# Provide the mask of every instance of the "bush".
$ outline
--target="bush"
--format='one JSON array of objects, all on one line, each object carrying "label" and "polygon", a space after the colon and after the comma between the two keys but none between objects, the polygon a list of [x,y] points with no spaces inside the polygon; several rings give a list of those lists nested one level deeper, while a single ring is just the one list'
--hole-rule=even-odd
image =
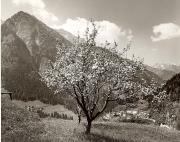
[{"label": "bush", "polygon": [[38,115],[39,113],[40,118],[44,118],[49,116],[53,118],[62,119],[69,120],[73,120],[73,116],[68,116],[68,115],[63,113],[61,114],[60,114],[56,111],[51,113],[51,114],[44,113],[43,111],[37,111]]},{"label": "bush", "polygon": [[152,120],[148,119],[137,118],[125,119],[127,118],[119,120],[121,122],[127,122],[132,123],[145,124],[153,124]]}]

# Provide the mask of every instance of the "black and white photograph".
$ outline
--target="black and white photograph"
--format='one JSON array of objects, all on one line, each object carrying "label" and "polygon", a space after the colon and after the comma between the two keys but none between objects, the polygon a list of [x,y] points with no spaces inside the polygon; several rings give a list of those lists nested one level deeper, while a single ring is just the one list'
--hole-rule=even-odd
[{"label": "black and white photograph", "polygon": [[2,142],[180,142],[180,0],[1,0],[1,68],[1,135],[0,137]]}]

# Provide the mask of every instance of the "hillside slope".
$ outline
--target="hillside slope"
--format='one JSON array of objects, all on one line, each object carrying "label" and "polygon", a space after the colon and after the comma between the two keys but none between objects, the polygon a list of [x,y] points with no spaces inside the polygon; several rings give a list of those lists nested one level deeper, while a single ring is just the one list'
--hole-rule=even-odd
[{"label": "hillside slope", "polygon": [[41,124],[39,117],[35,114],[24,109],[20,108],[12,102],[8,96],[4,95],[2,95],[1,100],[2,98],[1,111],[1,138],[2,142],[13,142],[11,141],[18,142],[36,142],[40,141],[41,137],[41,136],[45,134],[44,126],[42,122]]},{"label": "hillside slope", "polygon": [[172,101],[178,101],[179,103],[180,99],[180,73],[175,75],[173,77],[167,81],[163,88],[163,89],[167,91],[168,95],[169,94]]}]

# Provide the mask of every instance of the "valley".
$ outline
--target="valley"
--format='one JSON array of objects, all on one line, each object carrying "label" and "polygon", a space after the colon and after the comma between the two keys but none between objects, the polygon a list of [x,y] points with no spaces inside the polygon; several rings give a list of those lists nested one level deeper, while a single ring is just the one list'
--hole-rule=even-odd
[{"label": "valley", "polygon": [[[26,12],[20,11],[1,23],[1,83],[2,112],[1,116],[2,128],[2,142],[42,142],[102,142],[179,142],[180,136],[180,66],[176,65],[164,64],[151,66],[147,65],[142,61],[135,58],[129,59],[122,54],[127,54],[129,45],[123,49],[122,53],[118,52],[116,42],[114,41],[115,47],[110,47],[110,43],[106,42],[105,46],[99,47],[96,41],[96,37],[98,33],[95,23],[90,22],[93,30],[91,32],[87,27],[86,38],[76,37],[73,34],[62,29],[57,30],[53,29],[34,16]],[[12,92],[12,101],[9,97],[5,92]]]},{"label": "valley", "polygon": [[[84,135],[85,123],[85,117],[79,125],[77,115],[66,109],[62,106],[56,106],[48,105],[38,101],[29,102],[15,101],[17,100],[10,101],[9,98],[4,96],[2,99],[2,109],[7,111],[2,111],[2,127],[3,125],[2,134],[2,142],[12,141],[8,138],[12,137],[13,141],[25,141],[32,142],[30,141],[45,142],[94,142],[98,141],[107,142],[120,142],[118,141],[127,142],[140,142],[138,141],[147,142],[152,142],[156,141],[161,142],[178,142],[180,138],[180,132],[176,130],[173,130],[156,126],[152,126],[144,124],[129,123],[115,122],[105,122],[97,120],[93,124],[92,129],[92,133],[88,135]],[[59,112],[60,113],[66,113],[69,115],[73,115],[73,120],[67,120],[48,117],[44,118],[38,118],[37,113],[29,112],[24,106],[30,106],[47,108],[47,112],[49,113],[55,111],[55,106]],[[28,120],[25,119],[22,113],[27,113],[31,115],[35,116],[39,119],[33,120],[27,128],[27,121],[32,121],[32,118],[29,116]],[[10,123],[6,123],[11,119],[12,115],[14,119]],[[20,119],[21,125],[17,123],[19,123],[17,119]],[[9,115],[5,117],[8,110]],[[13,110],[16,110],[16,113],[13,114]],[[31,131],[26,129],[30,127]],[[25,133],[28,133],[26,138]],[[21,124],[24,122],[25,126]],[[12,105],[14,107],[9,107]],[[21,113],[18,111],[21,110]]]}]

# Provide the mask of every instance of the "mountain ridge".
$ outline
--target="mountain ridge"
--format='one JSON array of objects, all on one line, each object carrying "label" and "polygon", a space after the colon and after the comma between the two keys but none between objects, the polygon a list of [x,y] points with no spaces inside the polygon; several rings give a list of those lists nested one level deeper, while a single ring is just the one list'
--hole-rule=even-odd
[{"label": "mountain ridge", "polygon": [[159,69],[165,70],[172,71],[176,73],[179,73],[180,71],[180,65],[172,64],[162,64],[156,63],[156,64],[151,67],[153,67]]},{"label": "mountain ridge", "polygon": [[174,74],[175,76],[176,72],[169,70],[158,68],[152,67],[154,66],[145,65],[146,69],[154,73],[159,76],[159,77],[165,81],[171,78],[171,76],[172,78]]}]

